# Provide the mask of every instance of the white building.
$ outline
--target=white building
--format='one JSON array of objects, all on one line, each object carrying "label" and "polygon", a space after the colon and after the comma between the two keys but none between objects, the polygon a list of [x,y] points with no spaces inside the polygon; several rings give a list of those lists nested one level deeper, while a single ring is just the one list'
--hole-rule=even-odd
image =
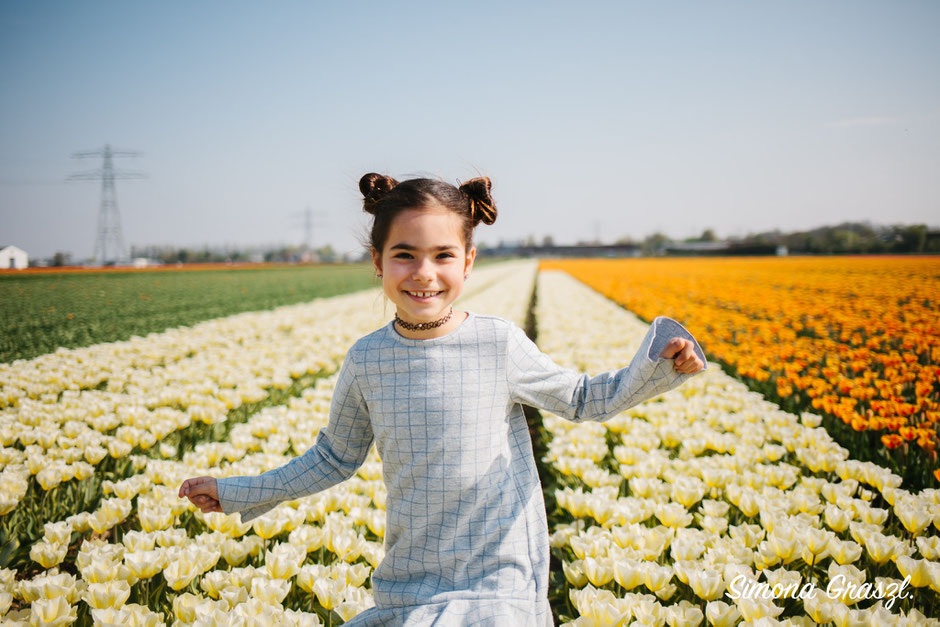
[{"label": "white building", "polygon": [[27,252],[11,244],[6,246],[0,246],[0,269],[24,269],[28,267],[29,261]]}]

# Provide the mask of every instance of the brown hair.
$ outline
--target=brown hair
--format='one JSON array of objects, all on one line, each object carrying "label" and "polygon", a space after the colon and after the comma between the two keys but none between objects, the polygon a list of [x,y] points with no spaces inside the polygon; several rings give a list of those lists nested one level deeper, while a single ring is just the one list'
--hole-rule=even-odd
[{"label": "brown hair", "polygon": [[424,178],[411,179],[400,183],[393,178],[375,173],[369,173],[360,178],[359,187],[363,195],[363,210],[374,216],[369,243],[373,251],[382,253],[392,222],[399,213],[409,209],[419,209],[437,205],[454,212],[461,218],[463,238],[466,250],[471,249],[473,229],[481,222],[489,225],[494,223],[497,215],[495,204],[490,194],[491,182],[488,177],[479,177],[468,180],[457,187],[442,181]]}]

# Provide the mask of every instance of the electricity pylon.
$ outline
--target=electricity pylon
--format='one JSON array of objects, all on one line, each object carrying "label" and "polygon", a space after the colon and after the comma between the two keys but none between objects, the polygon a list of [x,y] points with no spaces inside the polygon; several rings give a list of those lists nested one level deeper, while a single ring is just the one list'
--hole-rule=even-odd
[{"label": "electricity pylon", "polygon": [[117,202],[114,181],[118,179],[140,179],[147,178],[143,172],[134,171],[114,170],[113,157],[138,157],[141,153],[133,151],[113,151],[107,143],[102,149],[72,153],[72,158],[84,158],[103,157],[103,164],[101,169],[74,174],[68,177],[67,181],[92,180],[101,180],[102,184],[101,203],[98,218],[97,234],[94,252],[95,260],[98,265],[127,262],[129,258],[124,242]]},{"label": "electricity pylon", "polygon": [[302,214],[293,214],[293,219],[303,218],[304,235],[303,246],[306,251],[313,251],[313,230],[314,226],[322,226],[322,223],[315,223],[314,220],[322,214],[319,211],[313,212],[308,205]]}]

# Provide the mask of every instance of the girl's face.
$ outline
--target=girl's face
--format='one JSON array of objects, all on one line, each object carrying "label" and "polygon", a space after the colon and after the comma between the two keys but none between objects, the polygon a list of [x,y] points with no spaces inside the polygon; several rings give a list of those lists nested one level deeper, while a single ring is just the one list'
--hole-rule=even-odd
[{"label": "girl's face", "polygon": [[[373,252],[373,259],[376,270],[383,275],[383,288],[386,295],[396,306],[399,317],[410,323],[428,322],[440,319],[447,314],[451,305],[461,293],[466,275],[471,271],[476,252],[475,246],[465,251],[459,216],[446,209],[436,207],[408,210],[400,213],[392,222],[382,253]],[[417,332],[415,337],[428,338],[446,334],[462,322],[455,315],[448,323],[434,329]]]}]

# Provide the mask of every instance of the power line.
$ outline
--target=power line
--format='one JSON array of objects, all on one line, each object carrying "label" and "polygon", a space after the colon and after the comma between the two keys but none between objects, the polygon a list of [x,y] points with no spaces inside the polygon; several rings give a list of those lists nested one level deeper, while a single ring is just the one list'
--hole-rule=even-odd
[{"label": "power line", "polygon": [[114,183],[115,179],[145,179],[147,175],[140,171],[114,170],[112,158],[137,157],[142,154],[135,151],[114,151],[107,143],[102,149],[72,153],[72,158],[80,159],[101,157],[103,161],[100,169],[73,174],[66,181],[102,180],[102,191],[94,253],[95,260],[98,265],[127,262],[129,258],[123,236]]}]

